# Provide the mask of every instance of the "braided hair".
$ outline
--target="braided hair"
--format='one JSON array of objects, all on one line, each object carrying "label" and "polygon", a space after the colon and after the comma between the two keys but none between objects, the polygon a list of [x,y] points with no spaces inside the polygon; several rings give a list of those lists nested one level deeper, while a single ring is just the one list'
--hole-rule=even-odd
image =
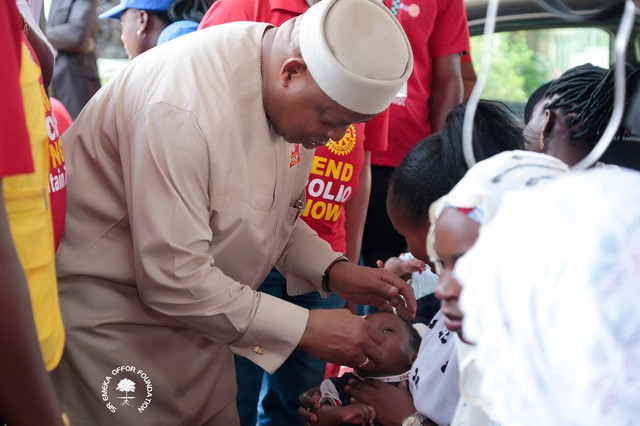
[{"label": "braided hair", "polygon": [[[462,128],[467,104],[459,104],[448,113],[442,133],[433,134],[417,143],[407,154],[395,169],[390,179],[388,189],[389,202],[401,211],[412,224],[422,224],[428,217],[428,211],[431,204],[450,191],[462,178],[468,169],[463,153],[462,140]],[[472,140],[475,160],[481,161],[501,152],[523,148],[522,129],[506,105],[496,101],[480,100],[474,120]]]},{"label": "braided hair", "polygon": [[176,0],[170,7],[168,11],[168,16],[172,21],[187,20],[198,22],[200,22],[213,2],[213,0]]},{"label": "braided hair", "polygon": [[158,10],[154,10],[140,9],[143,10],[149,15],[157,17],[162,23],[164,27],[169,26],[172,22],[172,21],[168,15],[167,11]]},{"label": "braided hair", "polygon": [[[559,109],[562,114],[566,116],[565,125],[576,128],[570,132],[570,136],[574,139],[583,139],[594,144],[599,140],[608,124],[612,114],[614,95],[614,69],[607,70],[588,63],[570,69],[552,83],[546,94],[547,99],[552,100],[545,105],[545,109]],[[626,69],[626,90],[625,109],[638,83],[639,70],[627,64]],[[621,126],[613,139],[618,141],[630,134],[629,130]]]}]

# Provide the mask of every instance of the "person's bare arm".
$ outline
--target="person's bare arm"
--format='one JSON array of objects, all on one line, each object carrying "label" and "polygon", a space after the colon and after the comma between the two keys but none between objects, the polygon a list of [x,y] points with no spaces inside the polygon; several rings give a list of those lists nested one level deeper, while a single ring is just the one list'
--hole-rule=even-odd
[{"label": "person's bare arm", "polygon": [[475,85],[477,81],[477,76],[476,76],[472,61],[470,60],[461,62],[461,72],[463,83],[463,101],[467,102]]},{"label": "person's bare arm", "polygon": [[4,421],[10,425],[46,425],[62,425],[61,411],[51,383],[44,366],[33,319],[26,279],[15,249],[11,235],[5,208],[2,186],[0,179],[0,271],[2,271],[2,283],[0,283],[0,347],[2,347],[3,360],[0,364],[0,412]]},{"label": "person's bare arm", "polygon": [[461,103],[463,99],[463,85],[461,73],[460,54],[453,54],[445,56],[433,58],[432,65],[432,80],[431,85],[432,91],[430,101],[430,120],[433,133],[441,131],[448,113],[453,107]]},{"label": "person's bare arm", "polygon": [[414,272],[421,272],[425,271],[426,267],[425,263],[418,259],[403,260],[399,257],[391,257],[384,262],[381,260],[376,261],[378,268],[386,269],[405,280],[409,280]]},{"label": "person's bare arm", "polygon": [[48,45],[30,28],[26,22],[27,32],[27,39],[37,56],[42,72],[43,85],[46,89],[51,82],[54,69],[54,61],[55,59]]}]

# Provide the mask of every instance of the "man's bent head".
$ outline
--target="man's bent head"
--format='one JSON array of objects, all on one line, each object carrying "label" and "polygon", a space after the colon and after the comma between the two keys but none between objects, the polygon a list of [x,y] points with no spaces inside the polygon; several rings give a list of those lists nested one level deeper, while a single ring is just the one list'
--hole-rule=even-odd
[{"label": "man's bent head", "polygon": [[400,25],[387,8],[379,2],[370,0],[322,0],[301,16],[285,23],[275,31],[269,31],[265,37],[264,92],[265,109],[276,131],[290,142],[300,143],[309,148],[325,144],[330,139],[339,140],[351,123],[368,120],[388,107],[411,73],[413,61],[410,45]]}]

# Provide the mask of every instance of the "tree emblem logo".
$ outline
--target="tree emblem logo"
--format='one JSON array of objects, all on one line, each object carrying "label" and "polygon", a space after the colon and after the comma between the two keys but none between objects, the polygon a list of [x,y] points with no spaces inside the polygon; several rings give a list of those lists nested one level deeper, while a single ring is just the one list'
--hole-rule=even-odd
[{"label": "tree emblem logo", "polygon": [[124,395],[117,398],[123,400],[121,405],[132,405],[130,399],[135,399],[134,395],[130,397],[128,395],[129,392],[135,392],[135,388],[136,386],[135,382],[129,379],[125,378],[120,381],[116,387],[116,390],[125,393],[125,397]]},{"label": "tree emblem logo", "polygon": [[141,414],[148,408],[152,401],[153,393],[153,385],[150,377],[145,371],[132,365],[121,365],[112,369],[109,375],[105,376],[100,386],[101,398],[105,406],[111,413],[115,413],[120,409],[128,410],[135,409]]}]

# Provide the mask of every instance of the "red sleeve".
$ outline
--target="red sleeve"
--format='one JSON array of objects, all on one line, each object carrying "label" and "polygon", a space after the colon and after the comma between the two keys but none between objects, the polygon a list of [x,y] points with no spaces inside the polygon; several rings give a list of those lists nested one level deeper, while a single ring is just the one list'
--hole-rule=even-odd
[{"label": "red sleeve", "polygon": [[26,126],[19,75],[22,54],[21,37],[21,20],[14,1],[2,1],[0,7],[0,38],[4,47],[3,52],[3,59],[0,63],[0,93],[2,93],[2,100],[0,104],[0,130],[2,135],[0,139],[0,177],[16,174],[34,172],[28,131]]},{"label": "red sleeve", "polygon": [[253,14],[250,6],[247,1],[238,1],[216,0],[209,9],[201,21],[198,27],[198,30],[212,26],[231,22],[244,21],[252,21]]},{"label": "red sleeve", "polygon": [[440,57],[465,52],[469,50],[470,39],[466,14],[466,11],[463,0],[438,0],[438,14],[434,24],[434,28],[429,41],[431,54],[432,57]]},{"label": "red sleeve", "polygon": [[365,123],[365,134],[364,147],[365,151],[373,151],[382,152],[387,150],[388,140],[389,107],[386,110],[379,114],[369,121]]}]

